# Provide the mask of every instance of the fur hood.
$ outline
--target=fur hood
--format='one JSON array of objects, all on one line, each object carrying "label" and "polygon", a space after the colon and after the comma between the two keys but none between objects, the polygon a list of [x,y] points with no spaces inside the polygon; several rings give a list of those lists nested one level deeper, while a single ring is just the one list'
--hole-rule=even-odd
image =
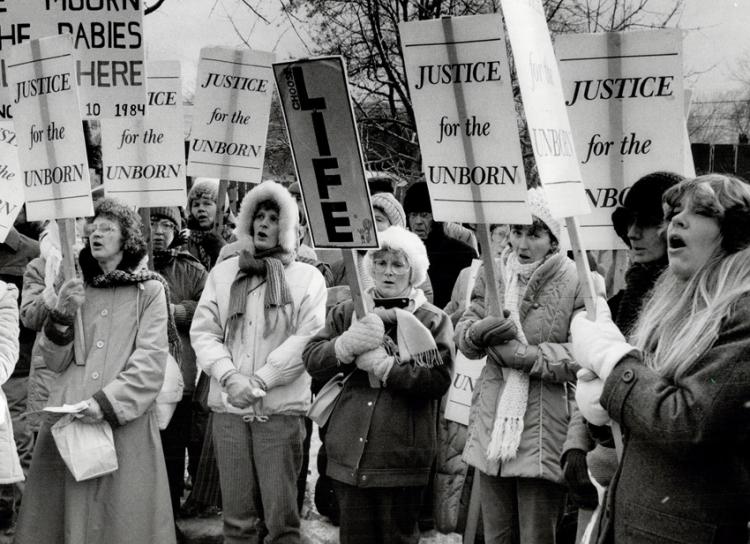
[{"label": "fur hood", "polygon": [[368,251],[366,257],[366,268],[371,277],[373,276],[373,255],[378,252],[384,250],[398,250],[403,252],[406,256],[412,269],[410,284],[413,287],[421,286],[427,279],[427,272],[430,265],[425,246],[421,239],[415,234],[399,226],[392,226],[377,234],[380,244],[379,249]]},{"label": "fur hood", "polygon": [[279,244],[285,252],[292,253],[296,251],[298,243],[299,213],[295,199],[285,187],[271,180],[267,180],[254,187],[251,191],[247,193],[242,202],[237,221],[237,227],[235,233],[239,241],[254,252],[254,246],[251,231],[253,218],[259,203],[268,200],[274,201],[279,207]]}]

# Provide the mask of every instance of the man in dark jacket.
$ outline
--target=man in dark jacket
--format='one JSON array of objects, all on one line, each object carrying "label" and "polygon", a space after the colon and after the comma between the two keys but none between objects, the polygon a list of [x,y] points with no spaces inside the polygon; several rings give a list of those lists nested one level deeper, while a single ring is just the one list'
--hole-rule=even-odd
[{"label": "man in dark jacket", "polygon": [[412,185],[406,192],[404,203],[404,207],[407,217],[409,229],[422,239],[426,247],[430,264],[428,275],[433,289],[434,305],[442,309],[449,303],[454,285],[462,269],[470,265],[472,260],[477,257],[476,251],[467,244],[446,235],[443,223],[434,221],[426,182],[420,182]]},{"label": "man in dark jacket", "polygon": [[[25,474],[30,464],[33,448],[33,436],[23,417],[26,411],[28,381],[30,369],[31,352],[36,335],[35,331],[20,325],[20,345],[19,358],[12,375],[2,387],[6,395],[11,417],[15,441],[21,465]],[[0,243],[0,279],[17,287],[20,301],[24,271],[30,261],[39,256],[39,243],[12,228],[8,234],[4,243]],[[14,512],[21,500],[22,484],[0,485],[0,528],[8,527],[12,522]],[[25,216],[21,215],[17,221],[23,222]]]},{"label": "man in dark jacket", "polygon": [[181,247],[172,247],[181,222],[179,210],[175,207],[150,207],[151,227],[151,241],[154,270],[164,277],[170,289],[170,300],[174,313],[175,321],[181,341],[180,365],[184,382],[183,398],[178,404],[169,425],[161,434],[174,515],[178,515],[184,483],[185,454],[190,434],[192,414],[192,398],[195,388],[197,369],[194,351],[190,342],[189,331],[196,306],[204,287],[207,273],[202,264],[186,250]]}]

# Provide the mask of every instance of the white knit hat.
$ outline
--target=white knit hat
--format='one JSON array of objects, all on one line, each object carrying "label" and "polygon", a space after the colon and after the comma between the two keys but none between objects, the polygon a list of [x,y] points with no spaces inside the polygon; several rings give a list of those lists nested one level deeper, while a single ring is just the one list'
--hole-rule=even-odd
[{"label": "white knit hat", "polygon": [[425,246],[421,239],[415,234],[399,226],[392,226],[377,234],[380,242],[380,248],[375,250],[368,250],[366,258],[366,264],[368,273],[373,276],[373,255],[377,252],[384,250],[397,250],[404,253],[412,269],[410,280],[411,285],[415,287],[424,283],[427,278],[427,271],[430,265]]},{"label": "white knit hat", "polygon": [[549,210],[548,202],[543,188],[530,188],[527,192],[527,200],[531,214],[541,220],[547,227],[559,243],[561,239],[561,232],[562,228],[560,222],[554,218]]},{"label": "white knit hat", "polygon": [[406,217],[403,208],[393,194],[389,193],[377,193],[371,197],[373,208],[381,210],[386,216],[391,226],[397,226],[406,227]]}]

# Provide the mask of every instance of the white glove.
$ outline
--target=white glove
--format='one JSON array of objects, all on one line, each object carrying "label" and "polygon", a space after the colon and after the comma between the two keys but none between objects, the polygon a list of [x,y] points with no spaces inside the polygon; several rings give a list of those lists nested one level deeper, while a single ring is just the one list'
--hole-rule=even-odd
[{"label": "white glove", "polygon": [[595,425],[602,426],[610,423],[610,416],[600,404],[600,397],[603,390],[604,382],[590,371],[585,369],[582,369],[577,372],[576,400],[579,410],[588,421]]},{"label": "white glove", "polygon": [[341,363],[348,364],[352,363],[357,355],[376,348],[383,344],[384,326],[382,319],[374,313],[370,312],[360,319],[355,321],[354,316],[348,329],[345,331],[335,340],[334,347],[337,358]]},{"label": "white glove", "polygon": [[355,358],[355,363],[358,368],[372,374],[378,378],[381,382],[385,382],[395,361],[394,357],[389,355],[383,347],[379,347],[361,354]]},{"label": "white glove", "polygon": [[605,382],[616,364],[620,362],[626,355],[637,354],[638,350],[626,342],[624,337],[612,320],[608,305],[602,296],[596,298],[596,321],[589,321],[586,312],[580,312],[573,317],[570,328],[572,340],[574,361],[583,368],[590,370]]}]

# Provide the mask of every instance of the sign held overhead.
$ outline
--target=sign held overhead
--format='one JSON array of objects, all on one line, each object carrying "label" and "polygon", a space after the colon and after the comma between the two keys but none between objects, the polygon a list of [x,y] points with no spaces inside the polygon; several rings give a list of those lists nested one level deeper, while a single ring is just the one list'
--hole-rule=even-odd
[{"label": "sign held overhead", "polygon": [[274,64],[273,68],[292,149],[296,170],[309,220],[313,245],[320,248],[372,249],[378,247],[375,224],[364,169],[360,146],[348,90],[348,84],[343,59],[339,56]]},{"label": "sign held overhead", "polygon": [[208,47],[201,50],[197,78],[188,168],[188,176],[209,177],[254,183],[261,182],[273,86],[271,65],[275,58],[274,54],[265,52],[221,47]]},{"label": "sign held overhead", "polygon": [[[69,34],[31,41],[13,47],[8,58],[8,81],[14,92],[13,98],[16,115],[14,119],[18,149],[18,157],[26,198],[28,220],[35,220],[82,217],[93,215],[88,165],[81,120],[79,113],[72,40]],[[45,87],[42,93],[38,81],[58,81],[54,86]]]},{"label": "sign held overhead", "polygon": [[497,15],[473,16],[403,23],[399,27],[409,89],[415,114],[424,171],[432,203],[433,216],[438,220],[477,223],[531,223],[531,217],[525,202],[526,185],[501,16]]}]

